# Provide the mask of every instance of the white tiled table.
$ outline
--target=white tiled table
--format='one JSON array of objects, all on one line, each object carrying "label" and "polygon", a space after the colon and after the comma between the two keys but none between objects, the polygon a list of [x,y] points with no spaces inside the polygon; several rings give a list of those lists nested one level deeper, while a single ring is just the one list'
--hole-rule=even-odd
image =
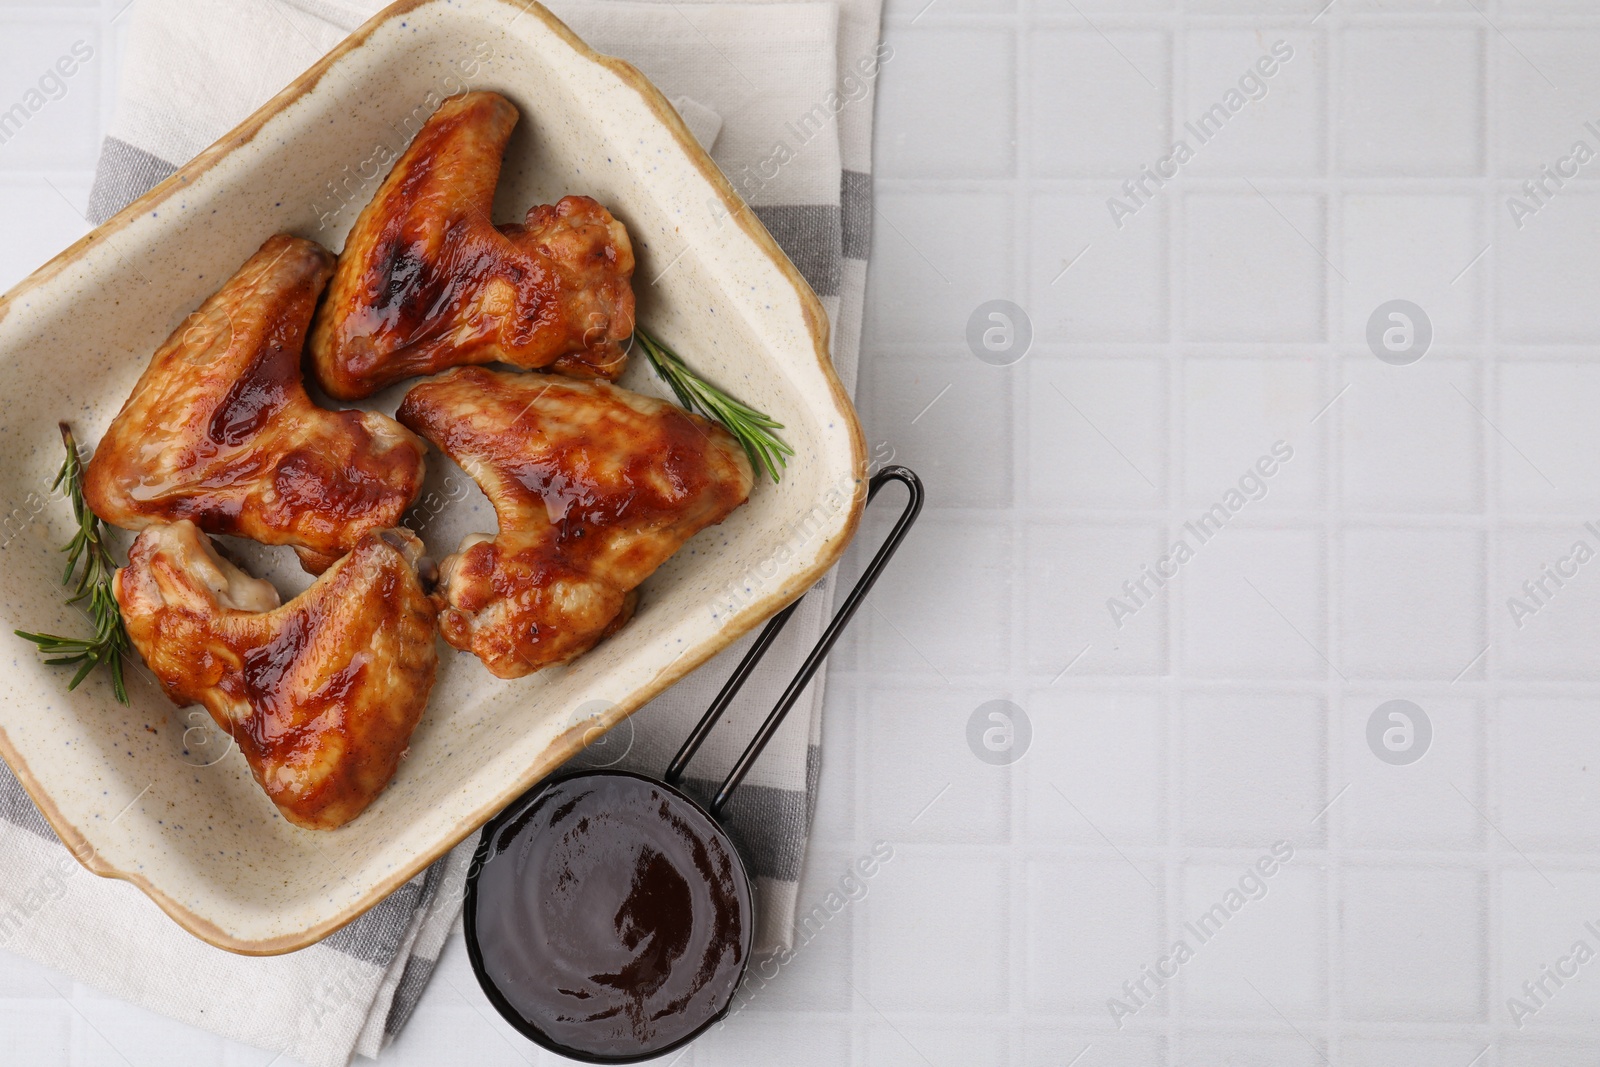
[{"label": "white tiled table", "polygon": [[[1600,953],[1600,772],[1600,562],[1590,561],[1515,617],[1507,601],[1583,539],[1600,506],[1600,159],[1514,216],[1507,199],[1581,139],[1600,153],[1600,23],[1580,0],[1369,0],[1164,3],[1160,0],[891,0],[878,126],[877,219],[860,403],[868,435],[925,476],[932,503],[832,666],[821,799],[802,905],[821,904],[855,858],[891,841],[895,857],[728,1023],[679,1064],[987,1064],[1560,1065],[1592,1062],[1600,1047],[1600,954],[1519,1022],[1506,1003],[1581,940]],[[118,0],[35,6],[0,0],[0,108],[80,38],[98,55],[0,154],[0,288],[76,237],[115,74]],[[67,1003],[29,963],[0,955],[0,1063],[265,1064],[270,1058],[75,987]],[[397,1064],[546,1062],[492,1016],[456,940],[410,1028],[384,1059]],[[999,368],[976,358],[964,338],[972,311],[998,297],[1024,307],[1034,340],[1022,361]],[[1382,363],[1366,341],[1373,310],[1398,298],[1424,308],[1434,339],[1420,363]],[[1377,758],[1367,721],[1388,700],[1413,701],[1432,725],[1426,756],[1404,766]],[[1026,709],[1029,747],[1012,765],[984,763],[967,741],[974,710],[1000,698]],[[1236,513],[1164,582],[1124,601],[1120,629],[1107,604],[1217,502]],[[1281,38],[1294,50],[1205,143],[1187,129]],[[1107,202],[1178,137],[1194,156],[1113,220]],[[1227,495],[1279,441],[1294,453],[1236,499]],[[1145,974],[1182,938],[1191,952],[1159,990]],[[1246,873],[1281,840],[1293,856],[1259,881]],[[1227,920],[1188,928],[1219,903]]]}]

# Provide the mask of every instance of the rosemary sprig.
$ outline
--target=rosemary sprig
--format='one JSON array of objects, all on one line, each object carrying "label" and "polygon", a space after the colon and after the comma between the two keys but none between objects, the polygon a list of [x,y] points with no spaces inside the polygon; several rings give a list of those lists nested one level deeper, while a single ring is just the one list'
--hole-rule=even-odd
[{"label": "rosemary sprig", "polygon": [[117,567],[103,541],[100,519],[89,509],[83,494],[82,461],[69,426],[63,421],[59,426],[67,454],[50,491],[64,490],[71,502],[78,532],[63,549],[69,559],[61,583],[72,586],[74,574],[78,574],[69,605],[88,599],[88,611],[95,624],[95,634],[88,640],[14,630],[16,635],[37,645],[41,654],[53,657],[46,660],[46,665],[79,665],[67,689],[75,689],[99,664],[110,668],[114,695],[123,705],[129,703],[122,670],[123,657],[131,648],[111,585]]},{"label": "rosemary sprig", "polygon": [[703,414],[724,426],[740,442],[757,472],[764,471],[777,483],[788,458],[794,455],[793,449],[773,432],[784,427],[766,414],[750,407],[708,382],[687,366],[677,354],[636,325],[634,334],[655,372],[666,381],[685,408]]}]

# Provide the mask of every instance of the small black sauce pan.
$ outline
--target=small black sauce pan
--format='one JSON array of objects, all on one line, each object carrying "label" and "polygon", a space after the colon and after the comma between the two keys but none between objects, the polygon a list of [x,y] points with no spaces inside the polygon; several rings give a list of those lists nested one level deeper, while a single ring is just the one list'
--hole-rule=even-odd
[{"label": "small black sauce pan", "polygon": [[868,503],[892,480],[907,487],[908,505],[711,801],[703,806],[678,788],[689,763],[798,606],[799,599],[770,620],[659,780],[631,772],[613,770],[560,772],[535,786],[485,825],[466,881],[465,937],[474,972],[489,1001],[518,1032],[543,1048],[583,1063],[631,1063],[670,1053],[694,1040],[727,1014],[751,955],[755,926],[751,879],[718,817],[869,593],[922,509],[923,485],[910,469],[892,465],[870,479]]}]

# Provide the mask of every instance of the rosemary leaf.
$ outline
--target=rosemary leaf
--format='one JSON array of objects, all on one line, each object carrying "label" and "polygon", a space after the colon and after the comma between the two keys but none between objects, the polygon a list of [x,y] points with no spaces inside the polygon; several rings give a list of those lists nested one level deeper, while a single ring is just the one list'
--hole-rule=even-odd
[{"label": "rosemary leaf", "polygon": [[775,432],[784,426],[764,413],[750,407],[699,376],[674,351],[636,325],[635,335],[654,371],[665,380],[684,408],[705,415],[725,427],[742,446],[755,469],[769,475],[775,484],[780,481],[780,472],[794,452]]},{"label": "rosemary leaf", "polygon": [[59,426],[67,454],[50,490],[64,489],[72,505],[77,531],[62,551],[68,556],[61,584],[72,587],[69,605],[88,600],[87,610],[96,628],[93,636],[87,639],[18,631],[14,634],[35,644],[49,666],[79,666],[68,685],[69,691],[76,688],[98,665],[110,669],[114,696],[123,704],[129,703],[123,673],[123,657],[132,650],[111,585],[117,567],[105,544],[103,527],[84,499],[82,462],[69,426],[64,421]]}]

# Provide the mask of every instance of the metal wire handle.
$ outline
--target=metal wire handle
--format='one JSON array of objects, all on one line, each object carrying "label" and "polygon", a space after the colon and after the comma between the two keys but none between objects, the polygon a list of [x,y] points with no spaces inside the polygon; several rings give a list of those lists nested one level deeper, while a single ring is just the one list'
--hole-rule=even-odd
[{"label": "metal wire handle", "polygon": [[[869,505],[883,486],[892,481],[903,484],[910,495],[905,509],[771,712],[732,768],[709,807],[710,814],[716,818],[752,767],[867,596],[920,513],[925,497],[921,481],[913,471],[903,466],[887,466],[870,480],[867,501]],[[663,776],[668,785],[678,785],[692,759],[755,668],[801,603],[804,595],[771,619],[684,743]]]}]

